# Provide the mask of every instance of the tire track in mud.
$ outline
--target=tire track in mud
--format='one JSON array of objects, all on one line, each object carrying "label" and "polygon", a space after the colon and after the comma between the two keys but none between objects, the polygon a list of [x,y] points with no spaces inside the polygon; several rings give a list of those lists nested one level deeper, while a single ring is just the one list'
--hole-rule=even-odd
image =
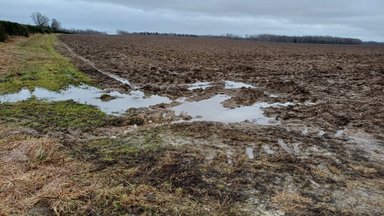
[{"label": "tire track in mud", "polygon": [[128,80],[116,75],[106,71],[102,70],[96,66],[93,62],[78,54],[71,48],[66,44],[64,42],[60,41],[60,45],[66,49],[71,57],[76,58],[80,60],[84,63],[88,65],[93,69],[99,73],[103,75],[120,83],[126,87],[132,88],[133,89],[134,87]]}]

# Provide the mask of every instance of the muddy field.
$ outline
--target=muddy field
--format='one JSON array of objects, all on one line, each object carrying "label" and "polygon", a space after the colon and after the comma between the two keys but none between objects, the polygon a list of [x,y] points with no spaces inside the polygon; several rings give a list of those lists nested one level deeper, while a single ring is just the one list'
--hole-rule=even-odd
[{"label": "muddy field", "polygon": [[[219,39],[156,37],[138,37],[68,36],[62,36],[61,39],[71,47],[75,52],[91,61],[99,68],[127,79],[135,85],[149,92],[166,95],[175,98],[180,97],[207,98],[219,93],[227,93],[233,97],[228,106],[251,104],[257,101],[275,102],[316,103],[315,105],[292,109],[288,108],[277,112],[281,119],[294,119],[307,120],[322,127],[331,127],[335,129],[349,125],[373,132],[381,133],[384,127],[383,122],[383,115],[380,111],[382,106],[384,86],[384,47],[309,45],[265,44],[243,41]],[[253,89],[242,89],[236,92],[224,90],[223,80],[238,81],[248,83],[258,87]],[[215,85],[205,90],[187,91],[188,85],[197,82],[211,82]]]},{"label": "muddy field", "polygon": [[[352,46],[265,44],[245,41],[205,38],[188,38],[129,36],[60,36],[61,40],[77,54],[94,63],[97,68],[127,79],[135,86],[149,93],[175,98],[186,97],[188,101],[200,101],[223,93],[230,98],[222,103],[228,108],[251,105],[257,102],[282,103],[291,102],[288,106],[270,107],[263,110],[268,117],[274,118],[277,124],[261,125],[247,121],[242,123],[228,124],[217,122],[205,122],[170,124],[169,130],[185,134],[185,137],[170,141],[174,145],[185,145],[196,150],[202,159],[198,164],[212,168],[204,171],[202,182],[208,182],[212,179],[219,180],[227,196],[226,201],[243,204],[245,210],[253,214],[382,214],[384,210],[384,48],[371,46]],[[171,120],[159,117],[159,113],[166,112],[168,105],[162,105],[141,111],[146,120],[146,125],[169,124]],[[225,81],[241,82],[254,86],[251,88],[225,88]],[[198,82],[210,82],[206,89],[188,90],[189,85]],[[179,180],[189,182],[188,166]],[[201,186],[193,181],[192,190],[199,190]],[[178,158],[183,165],[187,158]]]},{"label": "muddy field", "polygon": [[[384,208],[384,47],[281,44],[266,44],[247,41],[207,38],[139,36],[97,36],[59,35],[61,42],[55,45],[57,49],[93,80],[56,92],[41,88],[27,89],[8,95],[0,95],[0,120],[8,123],[0,128],[0,172],[8,177],[0,182],[5,194],[0,196],[9,210],[3,214],[17,214],[25,209],[30,213],[39,212],[60,215],[120,215],[124,214],[147,215],[383,215]],[[16,198],[19,210],[12,209]],[[52,175],[45,170],[57,170]],[[33,179],[44,180],[37,184]],[[26,174],[36,177],[25,178]]]}]

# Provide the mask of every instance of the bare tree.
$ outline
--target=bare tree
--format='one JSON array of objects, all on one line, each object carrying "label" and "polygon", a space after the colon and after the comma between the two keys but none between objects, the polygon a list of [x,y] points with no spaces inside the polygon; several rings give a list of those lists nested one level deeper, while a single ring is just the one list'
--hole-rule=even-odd
[{"label": "bare tree", "polygon": [[36,26],[40,28],[47,27],[49,26],[49,18],[45,16],[38,12],[34,12],[36,13],[32,13],[31,17]]},{"label": "bare tree", "polygon": [[54,17],[51,22],[51,28],[53,31],[57,31],[61,29],[61,24],[58,20],[57,21]]}]

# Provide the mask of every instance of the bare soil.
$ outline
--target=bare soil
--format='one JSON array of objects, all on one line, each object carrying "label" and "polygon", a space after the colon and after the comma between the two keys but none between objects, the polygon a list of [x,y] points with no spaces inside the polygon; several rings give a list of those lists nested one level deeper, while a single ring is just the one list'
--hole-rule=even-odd
[{"label": "bare soil", "polygon": [[[164,95],[174,98],[187,97],[191,100],[200,100],[221,93],[231,95],[231,99],[225,103],[227,107],[249,105],[255,102],[294,102],[293,106],[266,109],[266,114],[280,120],[280,125],[262,126],[246,122],[233,124],[226,124],[209,122],[181,123],[176,124],[162,115],[167,110],[164,105],[130,112],[126,116],[134,115],[144,119],[138,128],[129,124],[114,125],[85,132],[79,131],[55,133],[70,150],[75,158],[93,166],[95,170],[119,188],[117,195],[111,191],[104,193],[105,199],[115,201],[119,196],[119,212],[180,215],[218,214],[283,215],[379,215],[384,213],[384,60],[384,46],[354,46],[275,44],[265,44],[246,41],[205,38],[191,38],[131,36],[91,36],[63,35],[59,38],[73,50],[76,56],[62,49],[79,67],[86,67],[87,63],[78,59],[77,54],[93,63],[96,68],[125,78],[149,93]],[[254,85],[258,88],[232,90],[224,89],[224,80],[239,81]],[[213,87],[203,90],[188,91],[187,85],[199,81],[206,81],[214,83]],[[109,78],[99,76],[99,83],[109,88],[122,89],[120,83],[105,81]],[[101,213],[103,208],[92,206],[93,211]],[[85,72],[98,76],[94,68]],[[252,150],[253,158],[246,154],[247,148]],[[195,208],[188,208],[183,202],[192,203]]]}]

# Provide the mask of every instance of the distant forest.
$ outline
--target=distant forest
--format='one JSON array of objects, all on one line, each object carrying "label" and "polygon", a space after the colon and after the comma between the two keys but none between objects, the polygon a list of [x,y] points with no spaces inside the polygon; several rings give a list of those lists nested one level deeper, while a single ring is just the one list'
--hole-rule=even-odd
[{"label": "distant forest", "polygon": [[375,42],[373,41],[365,42],[359,39],[354,38],[350,38],[327,36],[294,36],[278,35],[268,34],[252,35],[248,35],[244,37],[236,35],[230,34],[223,35],[219,36],[215,35],[207,35],[185,34],[170,33],[148,32],[129,32],[122,30],[117,30],[117,35],[132,35],[155,36],[162,36],[185,37],[200,37],[223,38],[227,38],[241,40],[248,40],[261,42],[282,43],[293,43],[316,44],[336,44],[355,45],[370,44],[374,45],[379,44],[384,44],[382,43]]},{"label": "distant forest", "polygon": [[359,39],[351,38],[336,37],[328,36],[289,36],[279,35],[263,34],[261,35],[249,36],[245,39],[256,41],[265,42],[270,42],[291,43],[299,43],[320,44],[344,44],[359,45],[363,44],[363,41]]},{"label": "distant forest", "polygon": [[199,37],[199,35],[191,34],[184,34],[172,33],[168,33],[150,32],[129,32],[122,30],[117,30],[117,35],[134,35],[151,36],[168,36],[185,37]]},{"label": "distant forest", "polygon": [[[383,45],[384,43],[372,42],[374,41],[365,42],[359,39],[354,38],[350,38],[327,36],[291,36],[267,34],[241,36],[229,34],[219,36],[213,35],[180,34],[174,33],[144,32],[130,32],[122,30],[117,30],[117,35],[132,35],[155,36],[191,37],[200,37],[223,38],[227,38],[239,40],[248,40],[261,42],[284,43],[294,43],[317,44],[334,44],[357,45],[365,44],[368,45]],[[99,35],[107,35],[107,33],[91,29],[79,30],[81,29],[67,29],[61,28],[61,23],[54,19],[51,20],[51,25],[49,25],[49,19],[41,14],[39,13],[33,13],[31,17],[36,25],[28,25],[5,21],[0,21],[0,41],[5,41],[10,36],[28,36],[35,33],[57,33],[76,34]]]},{"label": "distant forest", "polygon": [[99,31],[91,29],[87,29],[83,30],[79,29],[65,29],[66,32],[70,34],[74,34],[89,35],[108,35],[108,33],[106,32]]}]

